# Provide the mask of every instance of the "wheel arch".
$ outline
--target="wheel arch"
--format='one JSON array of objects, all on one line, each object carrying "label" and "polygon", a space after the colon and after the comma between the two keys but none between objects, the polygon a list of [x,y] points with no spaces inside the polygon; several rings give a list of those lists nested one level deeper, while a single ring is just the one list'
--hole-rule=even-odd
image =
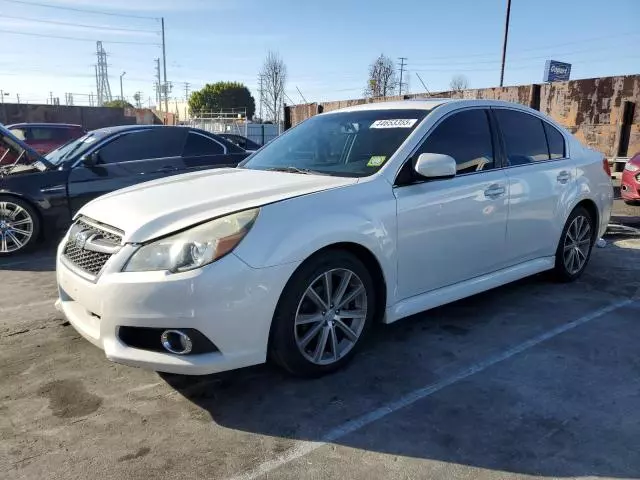
[{"label": "wheel arch", "polygon": [[593,241],[597,240],[600,222],[600,214],[596,203],[592,199],[588,198],[585,198],[581,200],[572,208],[567,217],[568,218],[575,209],[579,207],[583,208],[588,212],[592,219],[594,223],[593,236]]},{"label": "wheel arch", "polygon": [[[386,308],[387,294],[387,284],[383,268],[375,254],[368,248],[359,243],[351,242],[336,242],[325,246],[315,251],[306,257],[291,274],[279,296],[275,311],[277,312],[279,306],[291,280],[300,269],[310,260],[329,251],[345,251],[353,255],[360,260],[371,274],[374,285],[376,296],[376,310],[374,319],[374,323],[380,323],[384,317]],[[271,347],[274,322],[272,321],[269,330],[267,352]]]}]

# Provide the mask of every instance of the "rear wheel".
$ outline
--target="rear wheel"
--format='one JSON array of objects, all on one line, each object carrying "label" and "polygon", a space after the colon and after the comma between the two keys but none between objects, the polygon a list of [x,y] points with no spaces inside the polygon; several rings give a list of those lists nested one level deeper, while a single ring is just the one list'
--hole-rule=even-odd
[{"label": "rear wheel", "polygon": [[27,203],[17,198],[6,196],[0,196],[0,256],[7,256],[27,251],[33,247],[36,243],[39,231],[39,219],[33,208]]},{"label": "rear wheel", "polygon": [[354,256],[349,253],[340,251],[328,251],[310,259],[298,269],[285,287],[275,314],[270,345],[272,358],[287,370],[295,375],[312,377],[321,375],[337,370],[350,360],[359,346],[373,318],[376,303],[373,282],[367,268]]},{"label": "rear wheel", "polygon": [[581,207],[577,207],[570,215],[566,223],[556,252],[555,267],[554,272],[557,279],[564,282],[568,282],[576,280],[583,272],[589,260],[595,237],[595,230],[594,221],[588,211]]}]

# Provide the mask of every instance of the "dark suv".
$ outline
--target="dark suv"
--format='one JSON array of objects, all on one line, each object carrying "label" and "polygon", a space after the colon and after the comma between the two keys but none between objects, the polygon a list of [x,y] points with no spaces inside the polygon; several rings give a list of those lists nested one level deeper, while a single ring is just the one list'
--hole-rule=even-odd
[{"label": "dark suv", "polygon": [[56,123],[23,123],[6,126],[17,138],[23,141],[37,152],[41,154],[45,154],[61,146],[68,142],[84,135],[86,131],[81,125]]},{"label": "dark suv", "polygon": [[93,131],[43,156],[40,155],[6,129],[0,126],[0,256],[10,255],[34,246],[39,237],[46,236],[69,225],[75,212],[83,205],[94,198],[118,189],[167,176],[220,167],[233,167],[250,154],[231,142],[202,130],[185,127],[159,126],[126,126],[106,128]]}]

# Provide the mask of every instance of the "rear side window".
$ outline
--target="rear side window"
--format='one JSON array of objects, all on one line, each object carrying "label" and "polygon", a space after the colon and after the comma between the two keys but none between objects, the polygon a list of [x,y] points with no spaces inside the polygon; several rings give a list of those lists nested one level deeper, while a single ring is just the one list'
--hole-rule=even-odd
[{"label": "rear side window", "polygon": [[224,148],[217,142],[203,135],[202,135],[191,132],[188,135],[183,154],[185,157],[211,155],[220,155],[224,154]]},{"label": "rear side window", "polygon": [[545,132],[542,120],[534,116],[518,111],[503,109],[496,109],[495,112],[498,119],[505,143],[509,165],[513,166],[524,165],[540,161],[549,160],[549,154]]},{"label": "rear side window", "polygon": [[566,155],[565,150],[565,143],[563,135],[554,127],[547,123],[548,122],[543,122],[543,124],[547,138],[550,156],[551,159],[556,159],[565,158]]},{"label": "rear side window", "polygon": [[436,153],[449,155],[456,160],[458,174],[468,173],[495,168],[494,157],[491,132],[486,111],[482,109],[473,109],[454,114],[442,121],[428,137],[419,149],[415,157],[422,153]]},{"label": "rear side window", "polygon": [[99,149],[101,162],[108,164],[139,160],[172,157],[180,156],[184,139],[184,130],[177,128],[153,128],[151,129],[128,133],[121,136]]}]

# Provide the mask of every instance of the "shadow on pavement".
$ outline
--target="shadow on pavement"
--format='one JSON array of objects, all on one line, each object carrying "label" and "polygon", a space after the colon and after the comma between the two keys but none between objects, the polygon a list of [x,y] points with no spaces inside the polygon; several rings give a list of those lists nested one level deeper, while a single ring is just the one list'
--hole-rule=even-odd
[{"label": "shadow on pavement", "polygon": [[[640,336],[640,324],[628,320],[625,331],[591,331],[602,323],[594,322],[575,331],[577,337],[566,334],[442,390],[332,443],[381,453],[434,460],[505,472],[556,477],[600,476],[621,478],[637,477],[640,470],[640,421],[636,410],[640,397],[637,380],[640,370],[635,347],[626,339]],[[599,293],[600,271],[573,284],[557,285],[536,276],[392,324],[377,326],[353,362],[343,371],[315,380],[293,379],[270,365],[202,377],[185,377],[162,374],[165,381],[187,399],[208,412],[214,422],[227,428],[284,439],[320,441],[333,429],[477,362],[534,336],[533,332],[544,331],[582,316],[611,302],[618,285],[612,285],[607,292]],[[640,266],[640,249],[624,252]],[[636,283],[623,291],[629,295],[638,287],[639,277]],[[620,248],[610,243],[609,249]]]}]

